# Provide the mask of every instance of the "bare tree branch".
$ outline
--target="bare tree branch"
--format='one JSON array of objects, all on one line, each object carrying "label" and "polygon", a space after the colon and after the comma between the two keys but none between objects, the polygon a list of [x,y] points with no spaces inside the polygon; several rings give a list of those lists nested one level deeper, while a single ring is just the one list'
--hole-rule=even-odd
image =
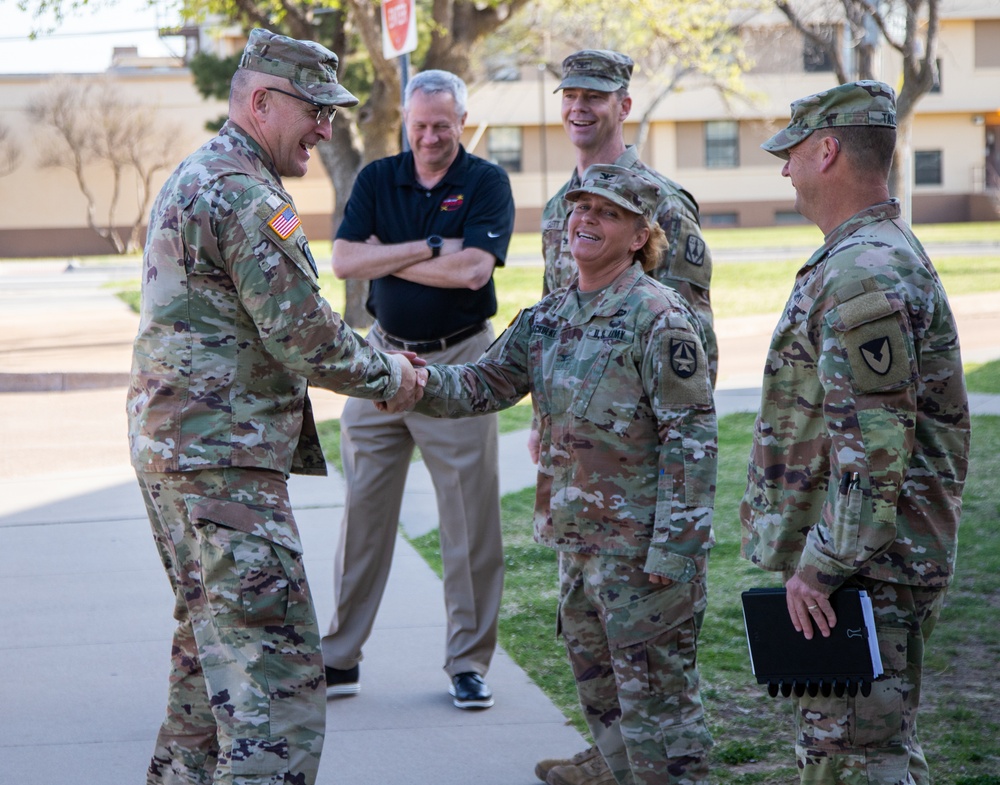
[{"label": "bare tree branch", "polygon": [[[825,53],[831,62],[839,83],[845,83],[849,80],[840,49],[835,38],[821,35],[812,27],[804,23],[797,12],[784,0],[775,0],[776,7],[786,16],[793,28]],[[845,4],[851,1],[845,0]]]},{"label": "bare tree branch", "polygon": [[[122,97],[119,89],[111,83],[66,78],[55,81],[28,106],[28,114],[52,137],[40,159],[41,166],[64,168],[71,171],[84,198],[87,225],[117,253],[130,253],[140,246],[140,228],[147,215],[152,196],[152,179],[155,173],[169,167],[177,158],[176,152],[179,142],[179,128],[152,119],[157,115],[148,105],[130,101]],[[135,180],[135,211],[126,219],[121,216],[121,203],[126,185]],[[94,183],[108,181],[107,172],[110,171],[110,194],[102,199]],[[124,238],[118,228],[123,223],[129,228]],[[99,211],[105,216],[98,220]]]},{"label": "bare tree branch", "polygon": [[9,127],[0,122],[0,177],[8,175],[14,171],[19,165],[22,155],[22,149],[13,135]]}]

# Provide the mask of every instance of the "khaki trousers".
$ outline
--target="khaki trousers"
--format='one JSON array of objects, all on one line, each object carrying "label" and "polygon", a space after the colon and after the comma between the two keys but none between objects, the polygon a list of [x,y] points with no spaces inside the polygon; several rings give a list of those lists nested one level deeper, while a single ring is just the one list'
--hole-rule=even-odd
[{"label": "khaki trousers", "polygon": [[[391,414],[379,412],[370,401],[353,399],[346,404],[341,421],[341,448],[347,489],[340,550],[334,564],[342,558],[342,574],[334,576],[337,609],[322,643],[325,665],[344,670],[361,662],[363,645],[369,637],[388,578],[397,532],[405,481],[414,445],[418,446],[434,483],[437,500],[447,622],[447,634],[444,669],[449,676],[469,671],[486,674],[496,645],[496,630],[503,583],[503,558],[500,532],[497,419],[495,414],[450,420],[411,413]],[[491,328],[444,350],[423,355],[428,363],[455,364],[477,360],[494,339]],[[373,330],[367,340],[380,349],[393,351]]]}]

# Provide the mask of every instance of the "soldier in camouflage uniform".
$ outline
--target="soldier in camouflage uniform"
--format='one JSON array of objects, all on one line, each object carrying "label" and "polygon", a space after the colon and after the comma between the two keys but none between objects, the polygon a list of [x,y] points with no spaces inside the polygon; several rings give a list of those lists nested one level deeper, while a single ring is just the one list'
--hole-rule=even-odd
[{"label": "soldier in camouflage uniform", "polygon": [[577,164],[570,178],[548,202],[542,216],[544,270],[543,295],[573,283],[578,273],[570,251],[567,224],[569,209],[565,197],[567,192],[579,186],[582,173],[591,165],[597,163],[614,164],[640,172],[660,186],[660,196],[653,216],[663,229],[668,241],[665,252],[648,274],[680,292],[701,323],[706,339],[706,350],[714,383],[718,368],[718,352],[709,293],[712,268],[711,255],[701,234],[698,204],[693,196],[681,186],[640,161],[635,146],[625,145],[623,126],[631,108],[631,97],[627,94],[634,63],[627,55],[607,50],[583,50],[570,55],[562,62],[563,78],[556,91],[562,91],[562,118],[565,129],[576,150]]},{"label": "soldier in camouflage uniform", "polygon": [[307,381],[349,394],[408,406],[420,394],[408,360],[380,353],[357,338],[319,294],[315,266],[293,204],[280,178],[305,174],[312,146],[330,136],[330,120],[337,106],[356,104],[358,100],[336,82],[337,55],[318,45],[254,29],[232,83],[229,120],[218,135],[184,161],[165,184],[152,211],[145,253],[141,321],[135,344],[128,404],[130,449],[157,546],[176,598],[168,705],[147,777],[147,783],[235,783],[308,785],[316,780],[325,724],[325,689],[319,633],[301,556],[302,547],[285,485],[289,471],[326,474],[306,391]]},{"label": "soldier in camouflage uniform", "polygon": [[701,328],[678,293],[643,273],[643,267],[657,263],[665,238],[653,218],[659,186],[631,169],[595,164],[568,196],[575,204],[569,221],[570,245],[580,270],[578,280],[523,311],[478,362],[456,366],[428,365],[429,378],[418,411],[439,416],[464,416],[507,408],[531,392],[542,417],[535,518],[535,539],[560,552],[560,623],[586,719],[617,783],[657,785],[707,782],[707,754],[712,742],[704,720],[696,663],[697,637],[706,607],[706,562],[713,541],[712,522],[717,456],[716,417]]},{"label": "soldier in camouflage uniform", "polygon": [[764,373],[761,409],[756,422],[747,489],[739,514],[744,528],[743,555],[765,569],[784,574],[791,622],[807,637],[827,635],[836,622],[828,597],[841,585],[857,586],[872,595],[884,672],[868,695],[797,698],[796,752],[802,783],[930,783],[928,767],[915,733],[924,648],[937,619],[953,574],[962,496],[968,458],[970,419],[955,321],[938,274],[889,195],[886,181],[895,143],[895,97],[888,85],[866,80],[844,85],[793,102],[791,123],[761,146],[786,161],[782,171],[796,189],[796,209],[825,232],[825,243],[800,270],[772,340]]},{"label": "soldier in camouflage uniform", "polygon": [[[542,214],[544,270],[543,295],[575,282],[578,272],[571,252],[567,227],[570,207],[565,198],[567,192],[580,186],[582,173],[592,164],[613,164],[635,170],[657,183],[661,191],[653,215],[669,240],[661,256],[648,274],[680,292],[699,320],[705,336],[705,347],[713,387],[718,373],[718,351],[709,292],[712,268],[711,255],[701,235],[698,203],[683,187],[641,162],[635,147],[625,145],[623,126],[632,106],[628,91],[634,63],[628,56],[611,50],[583,50],[567,56],[562,64],[563,79],[555,91],[562,91],[562,121],[576,152],[577,164],[569,180],[548,202]],[[536,765],[536,776],[546,782],[550,771],[556,768],[555,781],[569,785],[606,785],[613,780],[595,745],[569,759],[545,759]],[[529,441],[529,449],[537,463],[537,417]]]}]

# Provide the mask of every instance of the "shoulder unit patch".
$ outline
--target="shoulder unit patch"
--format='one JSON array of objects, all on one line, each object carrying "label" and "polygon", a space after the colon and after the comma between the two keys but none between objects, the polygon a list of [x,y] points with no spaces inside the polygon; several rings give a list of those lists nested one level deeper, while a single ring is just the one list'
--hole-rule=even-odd
[{"label": "shoulder unit patch", "polygon": [[861,357],[869,368],[878,375],[883,376],[890,370],[892,362],[892,355],[891,344],[887,335],[867,341],[859,346]]},{"label": "shoulder unit patch", "polygon": [[695,235],[688,235],[686,242],[684,258],[688,262],[694,265],[699,266],[703,265],[705,260],[705,253],[706,245],[704,241]]},{"label": "shoulder unit patch", "polygon": [[669,348],[671,368],[678,377],[686,379],[694,375],[698,368],[698,353],[694,340],[671,338]]}]

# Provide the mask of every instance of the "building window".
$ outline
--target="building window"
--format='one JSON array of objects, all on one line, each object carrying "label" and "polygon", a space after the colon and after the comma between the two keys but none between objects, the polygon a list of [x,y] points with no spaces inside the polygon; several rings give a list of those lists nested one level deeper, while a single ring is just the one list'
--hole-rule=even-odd
[{"label": "building window", "polygon": [[516,61],[504,58],[498,58],[487,62],[488,80],[498,82],[513,82],[521,80],[521,71]]},{"label": "building window", "polygon": [[735,168],[739,166],[738,121],[706,121],[705,126],[706,140],[705,145],[706,157],[705,164],[706,168]]},{"label": "building window", "polygon": [[942,61],[939,57],[935,62],[934,82],[929,92],[933,94],[940,94],[942,91]]},{"label": "building window", "polygon": [[1000,19],[980,19],[974,21],[974,68],[979,69],[990,69],[1000,67]]},{"label": "building window", "polygon": [[778,210],[774,214],[775,224],[779,226],[800,225],[812,223],[796,211]]},{"label": "building window", "polygon": [[510,173],[522,172],[522,156],[523,146],[522,131],[521,127],[503,126],[489,128],[487,139],[488,155],[489,160],[497,164]]},{"label": "building window", "polygon": [[739,223],[737,212],[723,212],[721,213],[701,213],[701,222],[703,226],[716,228],[731,227],[737,227]]},{"label": "building window", "polygon": [[932,151],[914,151],[914,164],[915,172],[914,185],[942,185],[942,150]]},{"label": "building window", "polygon": [[[818,43],[810,38],[805,38],[803,49],[803,68],[805,72],[830,72],[834,70],[833,63],[827,47]],[[832,26],[823,26],[814,32],[826,42],[837,42],[837,30]]]}]

